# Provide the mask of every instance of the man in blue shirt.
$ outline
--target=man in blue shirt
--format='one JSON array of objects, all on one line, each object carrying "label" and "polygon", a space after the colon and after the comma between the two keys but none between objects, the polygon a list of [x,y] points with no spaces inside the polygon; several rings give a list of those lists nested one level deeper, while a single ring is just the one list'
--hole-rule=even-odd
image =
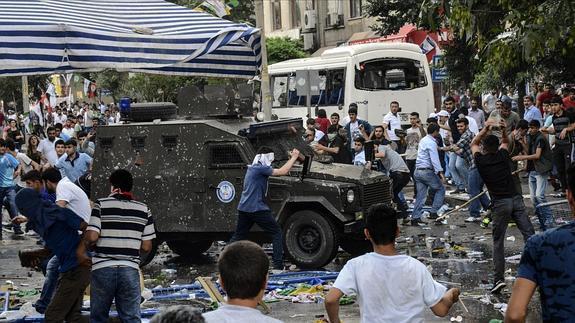
[{"label": "man in blue shirt", "polygon": [[69,139],[65,144],[66,154],[60,157],[55,167],[61,171],[63,176],[67,177],[71,182],[75,182],[78,178],[90,171],[92,166],[92,158],[88,155],[84,153],[77,152],[77,143],[75,139]]},{"label": "man in blue shirt", "polygon": [[538,107],[534,105],[533,98],[528,95],[524,97],[524,102],[525,110],[524,114],[523,119],[529,122],[533,120],[536,120],[539,121],[541,125],[543,122],[543,118],[541,114],[541,112]]},{"label": "man in blue shirt", "polygon": [[16,205],[23,216],[18,216],[12,221],[19,224],[28,221],[28,226],[40,235],[45,242],[46,248],[53,252],[57,258],[60,265],[59,269],[60,275],[57,287],[53,297],[45,313],[45,322],[79,322],[81,318],[81,309],[84,291],[89,283],[90,275],[89,258],[85,256],[78,258],[76,250],[80,241],[79,230],[84,230],[87,224],[71,210],[65,208],[61,208],[54,204],[43,200],[38,192],[29,188],[24,188],[16,196]]},{"label": "man in blue shirt", "polygon": [[426,130],[428,135],[421,139],[419,143],[414,175],[415,181],[415,185],[417,185],[417,194],[411,220],[411,225],[416,226],[424,226],[426,223],[421,220],[423,205],[427,198],[428,189],[434,197],[430,212],[429,219],[437,219],[437,213],[439,209],[443,204],[445,195],[445,188],[443,184],[445,180],[439,158],[437,142],[435,137],[439,136],[439,124],[431,123]]},{"label": "man in blue shirt", "polygon": [[[539,293],[541,298],[542,322],[571,322],[575,316],[575,260],[575,221],[533,236],[529,238],[524,248],[512,294],[508,304],[505,320],[507,322],[525,322],[527,307],[536,288],[539,287]],[[572,211],[575,211],[575,166],[572,165],[568,170],[567,199]]]},{"label": "man in blue shirt", "polygon": [[269,176],[282,176],[287,175],[299,156],[299,151],[295,148],[291,153],[291,157],[281,168],[277,169],[272,168],[271,164],[274,159],[274,153],[271,147],[261,146],[258,150],[253,162],[248,168],[244,180],[244,185],[240,201],[238,207],[238,218],[236,230],[229,243],[240,240],[245,240],[254,222],[267,233],[272,235],[273,252],[272,261],[275,269],[283,270],[283,246],[281,230],[265,200],[267,194],[268,182]]},{"label": "man in blue shirt", "polygon": [[[5,197],[8,201],[8,212],[11,219],[14,219],[18,214],[14,203],[15,193],[14,173],[20,170],[18,160],[13,156],[7,152],[7,144],[4,139],[0,139],[0,201],[4,201]],[[14,235],[24,235],[20,225],[13,224],[12,226]],[[1,203],[0,204],[0,211],[1,209]]]}]

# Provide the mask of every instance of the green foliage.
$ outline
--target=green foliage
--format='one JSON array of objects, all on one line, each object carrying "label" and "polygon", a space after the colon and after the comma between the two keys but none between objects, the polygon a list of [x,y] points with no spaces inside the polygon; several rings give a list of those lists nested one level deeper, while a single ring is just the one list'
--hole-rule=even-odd
[{"label": "green foliage", "polygon": [[[236,22],[241,22],[248,23],[255,26],[254,0],[239,0],[237,6],[231,10],[231,14],[222,18]],[[193,8],[191,9],[198,7],[204,0],[168,0],[168,1],[184,7]],[[225,1],[225,3],[229,3],[232,1]]]},{"label": "green foliage", "polygon": [[131,97],[137,98],[142,101],[164,101],[177,103],[177,96],[180,89],[188,85],[198,85],[204,82],[202,78],[196,77],[149,74],[137,73],[130,76],[127,83],[124,88],[125,94]]},{"label": "green foliage", "polygon": [[[0,77],[0,100],[4,100],[5,108],[9,102],[15,102],[18,111],[22,112],[23,103],[22,100],[22,88],[21,77]],[[33,76],[28,76],[28,87],[29,91],[28,96],[34,95],[35,89],[39,89],[46,90],[46,86],[48,79],[48,75],[37,75]]]},{"label": "green foliage", "polygon": [[403,0],[399,1],[395,0],[367,0],[365,7],[368,16],[376,17],[377,25],[369,26],[380,34],[384,36],[397,33],[402,26],[406,24],[418,24],[420,21],[419,17],[421,5],[425,2],[422,0]]},{"label": "green foliage", "polygon": [[268,63],[271,64],[291,59],[308,57],[307,53],[303,49],[303,44],[301,40],[294,40],[290,38],[286,37],[272,37],[266,39],[266,43]]},{"label": "green foliage", "polygon": [[90,73],[86,78],[96,83],[98,88],[102,88],[110,91],[111,95],[114,100],[114,102],[118,102],[119,98],[124,95],[126,91],[124,87],[128,79],[128,72],[119,72],[115,70],[108,69],[100,72],[94,72]]}]

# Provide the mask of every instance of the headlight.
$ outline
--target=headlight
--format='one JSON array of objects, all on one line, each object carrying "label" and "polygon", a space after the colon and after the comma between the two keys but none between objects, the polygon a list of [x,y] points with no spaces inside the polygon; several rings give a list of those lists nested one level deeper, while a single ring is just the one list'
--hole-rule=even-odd
[{"label": "headlight", "polygon": [[355,198],[355,194],[353,190],[351,189],[350,188],[347,192],[347,202],[351,204],[351,202],[352,204]]}]

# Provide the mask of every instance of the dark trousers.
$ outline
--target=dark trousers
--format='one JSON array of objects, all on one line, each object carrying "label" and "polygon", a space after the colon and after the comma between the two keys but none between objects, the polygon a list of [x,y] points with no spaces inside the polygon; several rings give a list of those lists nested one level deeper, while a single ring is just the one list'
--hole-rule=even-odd
[{"label": "dark trousers", "polygon": [[109,313],[111,306],[114,301],[119,318],[123,323],[136,323],[141,322],[140,302],[141,296],[140,278],[138,269],[126,266],[113,266],[97,269],[92,272],[90,291],[91,308],[90,313],[90,323],[107,323],[109,319]]},{"label": "dark trousers", "polygon": [[81,321],[81,308],[83,301],[83,294],[90,281],[90,268],[83,266],[79,266],[64,273],[60,273],[55,293],[45,313],[45,322],[49,323],[54,322],[77,322]]},{"label": "dark trousers", "polygon": [[494,281],[503,280],[504,278],[505,261],[504,246],[505,236],[510,218],[514,220],[523,237],[524,241],[534,234],[534,228],[528,217],[522,196],[517,195],[512,198],[499,198],[493,197],[493,206],[492,210],[493,226],[493,261],[495,270]]},{"label": "dark trousers", "polygon": [[557,168],[558,175],[561,185],[562,191],[565,192],[567,185],[566,172],[571,164],[571,150],[572,146],[571,144],[565,145],[558,145],[556,144],[553,150],[553,161]]},{"label": "dark trousers", "polygon": [[415,180],[414,175],[416,162],[415,158],[414,160],[409,160],[405,159],[407,167],[408,166],[410,173],[410,177],[412,181],[414,184],[414,197],[417,196],[417,185],[415,185]]},{"label": "dark trousers", "polygon": [[273,216],[271,211],[246,212],[238,211],[238,220],[236,230],[229,242],[231,243],[237,241],[246,239],[250,230],[254,224],[256,224],[267,233],[272,236],[273,252],[272,260],[273,264],[276,269],[283,269],[283,241],[281,229]]},{"label": "dark trousers", "polygon": [[404,200],[400,198],[399,194],[400,194],[403,188],[409,183],[410,179],[410,174],[406,172],[390,172],[389,176],[392,180],[393,200],[397,205],[398,209],[404,214],[407,210],[407,206]]}]

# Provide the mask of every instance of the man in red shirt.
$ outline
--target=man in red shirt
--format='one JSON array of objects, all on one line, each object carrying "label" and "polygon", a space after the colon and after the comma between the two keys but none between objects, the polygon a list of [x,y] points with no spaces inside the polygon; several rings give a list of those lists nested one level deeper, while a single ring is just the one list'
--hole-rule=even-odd
[{"label": "man in red shirt", "polygon": [[327,118],[327,115],[325,110],[323,109],[319,109],[315,121],[319,126],[319,130],[320,130],[325,134],[327,134],[327,130],[328,128],[331,124],[330,119]]},{"label": "man in red shirt", "polygon": [[575,108],[575,87],[567,89],[564,90],[569,94],[567,96],[563,98],[563,109],[566,110],[570,108]]},{"label": "man in red shirt", "polygon": [[550,100],[553,96],[554,95],[553,86],[547,83],[544,86],[544,91],[538,94],[536,98],[536,105],[539,109],[542,115],[544,114],[543,107],[543,102],[546,100]]}]

